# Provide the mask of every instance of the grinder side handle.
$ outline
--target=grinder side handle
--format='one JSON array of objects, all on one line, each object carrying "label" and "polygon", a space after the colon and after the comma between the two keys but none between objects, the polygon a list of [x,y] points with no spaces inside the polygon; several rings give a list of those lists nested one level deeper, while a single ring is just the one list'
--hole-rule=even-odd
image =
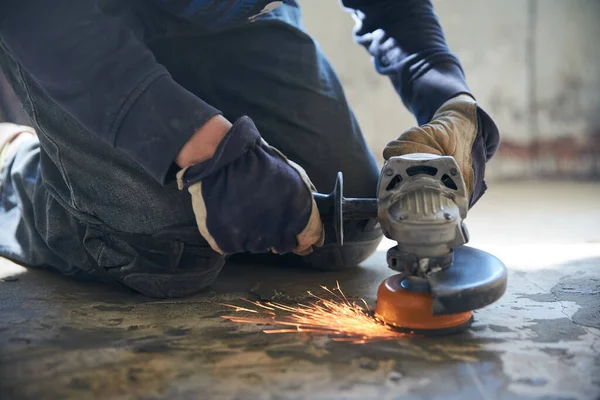
[{"label": "grinder side handle", "polygon": [[325,233],[325,240],[324,245],[329,244],[335,244],[341,247],[344,243],[344,221],[350,220],[371,219],[377,217],[378,207],[377,198],[344,198],[343,193],[343,173],[340,171],[337,176],[333,191],[329,194],[325,194],[313,192],[313,195],[322,220],[324,225]]},{"label": "grinder side handle", "polygon": [[325,235],[325,240],[324,245],[331,244],[343,245],[343,219],[342,215],[343,199],[343,173],[340,171],[337,176],[333,191],[329,195],[313,192],[313,196],[317,205],[318,210],[324,225]]}]

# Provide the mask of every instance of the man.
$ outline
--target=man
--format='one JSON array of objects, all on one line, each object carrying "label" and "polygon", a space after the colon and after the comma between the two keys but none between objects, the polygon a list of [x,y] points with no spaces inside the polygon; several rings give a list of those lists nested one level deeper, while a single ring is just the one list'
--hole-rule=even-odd
[{"label": "man", "polygon": [[[296,1],[232,0],[29,0],[4,0],[0,6],[0,65],[32,120],[36,134],[18,127],[8,127],[1,178],[0,255],[28,266],[50,266],[71,277],[99,279],[155,297],[186,296],[212,283],[230,254],[277,253],[323,269],[357,265],[374,251],[381,238],[380,226],[368,220],[348,225],[343,248],[323,246],[323,228],[311,191],[330,192],[338,170],[344,172],[346,196],[374,197],[379,173],[374,157],[367,147],[335,73],[314,41],[304,30]],[[468,88],[458,59],[450,52],[430,2],[421,0],[346,0],[341,2],[356,18],[355,40],[369,51],[378,72],[388,76],[407,107],[414,113],[419,126],[402,133],[384,149],[383,157],[419,152],[453,155],[461,167],[473,205],[485,191],[484,166],[498,146],[498,131],[489,116],[478,107]]]}]

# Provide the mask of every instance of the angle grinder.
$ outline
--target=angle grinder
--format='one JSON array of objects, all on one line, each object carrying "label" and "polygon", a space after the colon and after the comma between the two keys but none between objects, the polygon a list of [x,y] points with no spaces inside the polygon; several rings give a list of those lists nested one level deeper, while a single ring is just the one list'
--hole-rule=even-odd
[{"label": "angle grinder", "polygon": [[387,266],[398,273],[385,279],[378,288],[375,317],[400,330],[413,333],[437,335],[463,331],[472,323],[472,311],[486,306],[498,300],[506,291],[507,273],[505,265],[493,255],[465,245],[470,239],[464,220],[468,210],[467,188],[454,157],[419,153],[390,158],[384,165],[378,183],[377,198],[344,198],[343,193],[343,176],[339,171],[334,189],[329,195],[315,193],[315,199],[325,226],[326,240],[341,246],[344,242],[343,231],[345,221],[356,219],[376,219],[386,237],[398,243],[387,251]]}]

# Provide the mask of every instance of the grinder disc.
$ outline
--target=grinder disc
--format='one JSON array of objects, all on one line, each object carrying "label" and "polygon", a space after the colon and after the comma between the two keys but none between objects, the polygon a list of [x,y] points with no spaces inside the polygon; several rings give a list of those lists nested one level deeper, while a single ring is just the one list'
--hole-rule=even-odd
[{"label": "grinder disc", "polygon": [[390,277],[382,282],[378,290],[375,316],[385,323],[403,331],[407,331],[412,333],[423,334],[428,336],[433,335],[455,333],[468,328],[472,320],[472,315],[470,311],[453,314],[439,315],[432,315],[433,300],[427,280],[404,274],[398,274]]}]

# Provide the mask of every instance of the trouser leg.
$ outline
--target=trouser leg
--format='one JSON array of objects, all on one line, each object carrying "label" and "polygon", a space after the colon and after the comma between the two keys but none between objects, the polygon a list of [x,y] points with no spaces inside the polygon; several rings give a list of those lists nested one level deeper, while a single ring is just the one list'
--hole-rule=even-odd
[{"label": "trouser leg", "polygon": [[112,285],[130,288],[152,297],[172,297],[189,295],[207,286],[216,278],[224,263],[224,258],[211,250],[198,232],[188,194],[180,191],[174,186],[161,186],[124,154],[101,141],[51,100],[15,61],[4,47],[0,46],[0,65],[30,117],[39,139],[23,145],[5,165],[2,174],[2,195],[0,209],[0,255],[30,266],[49,266],[67,275],[103,280]]}]

